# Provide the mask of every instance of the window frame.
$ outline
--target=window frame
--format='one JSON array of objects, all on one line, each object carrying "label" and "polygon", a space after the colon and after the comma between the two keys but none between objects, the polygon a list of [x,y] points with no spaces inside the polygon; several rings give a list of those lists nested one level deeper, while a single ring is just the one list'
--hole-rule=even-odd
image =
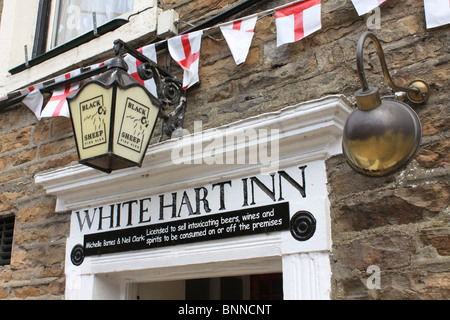
[{"label": "window frame", "polygon": [[[51,2],[51,9],[49,17],[49,20],[47,40],[46,51],[49,51],[58,47],[56,44],[56,40],[57,26],[59,18],[60,5],[62,0],[43,0]],[[116,17],[112,20],[119,19],[128,19],[128,17],[132,12],[136,12],[141,9],[141,7],[145,2],[141,0],[134,0],[134,4],[132,10]],[[70,40],[65,43],[58,46],[63,46],[72,40]],[[84,34],[80,34],[77,38],[81,37]],[[98,25],[99,29],[102,25]]]},{"label": "window frame", "polygon": [[32,56],[32,60],[33,59],[47,51],[47,47],[49,26],[51,9],[52,0],[39,0],[39,4],[37,17],[36,26]]},{"label": "window frame", "polygon": [[[58,19],[59,3],[62,0],[40,0],[37,14],[37,18],[34,41],[32,59],[28,61],[28,66],[26,62],[12,68],[8,72],[12,75],[14,75],[50,59],[101,36],[122,26],[129,22],[128,17],[133,14],[140,12],[147,8],[152,8],[157,7],[157,1],[135,0],[134,1],[134,7],[132,11],[123,14],[97,28],[98,35],[94,35],[94,29],[59,46],[51,48],[55,41],[56,25]],[[42,14],[47,15],[42,18]],[[45,47],[45,52],[42,51]]]}]

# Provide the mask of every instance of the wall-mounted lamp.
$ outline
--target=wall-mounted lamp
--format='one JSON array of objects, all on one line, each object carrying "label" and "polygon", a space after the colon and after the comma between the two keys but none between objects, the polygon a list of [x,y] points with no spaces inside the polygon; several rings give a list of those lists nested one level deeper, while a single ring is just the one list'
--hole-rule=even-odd
[{"label": "wall-mounted lamp", "polygon": [[[144,56],[120,40],[116,40],[114,48],[115,57],[109,65],[107,71],[96,78],[84,84],[78,92],[67,98],[78,155],[80,163],[108,173],[114,170],[141,165],[157,121],[158,116],[163,119],[162,130],[169,135],[176,129],[182,125],[186,103],[185,93],[183,91],[181,82],[166,72]],[[148,90],[127,73],[127,65],[122,57],[124,50],[143,62],[139,69],[139,76],[146,80],[154,77],[159,98],[154,97]],[[174,110],[167,115],[163,112],[171,106],[175,106]]]},{"label": "wall-mounted lamp", "polygon": [[344,127],[343,136],[343,153],[351,167],[362,174],[374,177],[388,175],[401,169],[409,162],[418,150],[421,140],[422,129],[420,121],[416,113],[405,103],[385,98],[381,98],[377,88],[368,86],[363,67],[363,47],[366,39],[369,38],[374,42],[386,81],[390,87],[411,102],[418,104],[423,103],[428,99],[430,92],[429,86],[425,81],[417,80],[410,83],[409,87],[398,86],[391,79],[380,42],[372,32],[365,32],[360,38],[357,47],[357,63],[358,73],[363,87],[355,93],[357,108],[350,115]]}]

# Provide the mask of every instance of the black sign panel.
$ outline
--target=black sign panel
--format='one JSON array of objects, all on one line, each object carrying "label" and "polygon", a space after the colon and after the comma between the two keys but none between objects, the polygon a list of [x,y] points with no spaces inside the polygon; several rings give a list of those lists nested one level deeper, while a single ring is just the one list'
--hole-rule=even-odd
[{"label": "black sign panel", "polygon": [[289,202],[275,204],[234,211],[165,223],[85,235],[84,240],[84,255],[88,256],[154,248],[219,239],[288,230],[289,226]]}]

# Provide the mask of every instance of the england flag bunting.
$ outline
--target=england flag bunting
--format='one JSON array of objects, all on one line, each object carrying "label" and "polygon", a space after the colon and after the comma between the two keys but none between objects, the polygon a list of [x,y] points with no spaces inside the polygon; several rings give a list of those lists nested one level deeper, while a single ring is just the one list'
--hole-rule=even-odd
[{"label": "england flag bunting", "polygon": [[[140,78],[138,74],[138,67],[143,63],[130,55],[128,53],[124,59],[128,66],[128,73],[149,91],[153,96],[157,97],[157,93],[156,86],[154,79],[145,80],[145,81]],[[156,45],[152,44],[138,49],[137,50],[145,56],[157,64],[157,58],[155,46]]]},{"label": "england flag bunting", "polygon": [[39,88],[34,87],[30,87],[26,89],[28,93],[22,93],[27,95],[22,101],[22,103],[30,109],[35,115],[38,121],[39,120],[41,119],[41,114],[44,98],[42,94],[39,89]]},{"label": "england flag bunting", "polygon": [[168,40],[168,47],[171,57],[184,69],[183,82],[183,90],[187,89],[199,81],[199,77],[198,73],[201,42],[203,31],[194,32],[175,37]]},{"label": "england flag bunting", "polygon": [[[321,0],[302,0],[274,9],[277,35],[277,46],[298,41],[321,29]],[[183,90],[187,89],[199,81],[199,60],[203,30],[201,30],[167,39],[170,56],[184,69],[183,80]],[[38,85],[20,90],[21,95],[29,94],[22,101],[30,110],[34,112],[37,118],[61,116],[70,117],[66,97],[79,89],[79,83],[75,83],[54,91],[53,95],[41,113],[43,98]],[[238,65],[246,61],[253,37],[258,15],[253,15],[244,18],[220,25],[221,30],[226,40],[235,61]],[[427,28],[433,28],[445,25],[450,23],[450,0],[424,0],[425,15]],[[144,81],[138,75],[137,70],[141,62],[130,55],[126,55],[125,60],[129,68],[129,74],[147,88],[150,93],[157,97],[156,85],[153,79]],[[351,0],[358,14],[362,15],[383,4],[386,0]],[[156,63],[156,56],[155,43],[137,50]],[[57,80],[65,80],[81,72],[78,70],[55,79]],[[103,63],[90,67],[100,67]]]},{"label": "england flag bunting", "polygon": [[301,2],[295,3],[286,7],[276,10],[275,16],[276,20],[277,38],[277,47],[287,43],[291,43],[299,40],[321,29],[321,0],[307,0]]},{"label": "england flag bunting", "polygon": [[352,0],[352,2],[359,16],[363,15],[377,7],[383,3],[387,1],[385,0]]},{"label": "england flag bunting", "polygon": [[229,47],[235,61],[237,65],[241,64],[246,60],[251,44],[257,19],[257,15],[239,20],[236,20],[226,24],[221,25],[220,28],[225,39]]},{"label": "england flag bunting", "polygon": [[424,4],[426,23],[427,29],[433,28],[445,25],[450,23],[450,0],[424,0]]},{"label": "england flag bunting", "polygon": [[[61,116],[65,117],[70,118],[69,108],[66,99],[67,96],[75,92],[79,89],[79,83],[72,83],[54,91],[52,96],[42,111],[41,118],[54,117]],[[68,79],[79,74],[80,70],[75,71],[65,75],[64,76],[65,79]]]}]

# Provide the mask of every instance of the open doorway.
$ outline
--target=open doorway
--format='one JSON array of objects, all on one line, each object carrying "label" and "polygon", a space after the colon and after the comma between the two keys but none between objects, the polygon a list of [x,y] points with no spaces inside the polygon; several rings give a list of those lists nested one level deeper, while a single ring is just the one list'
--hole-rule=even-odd
[{"label": "open doorway", "polygon": [[282,273],[237,276],[208,278],[168,281],[158,282],[140,283],[134,284],[134,290],[133,299],[144,300],[279,300],[283,299],[283,288]]}]

